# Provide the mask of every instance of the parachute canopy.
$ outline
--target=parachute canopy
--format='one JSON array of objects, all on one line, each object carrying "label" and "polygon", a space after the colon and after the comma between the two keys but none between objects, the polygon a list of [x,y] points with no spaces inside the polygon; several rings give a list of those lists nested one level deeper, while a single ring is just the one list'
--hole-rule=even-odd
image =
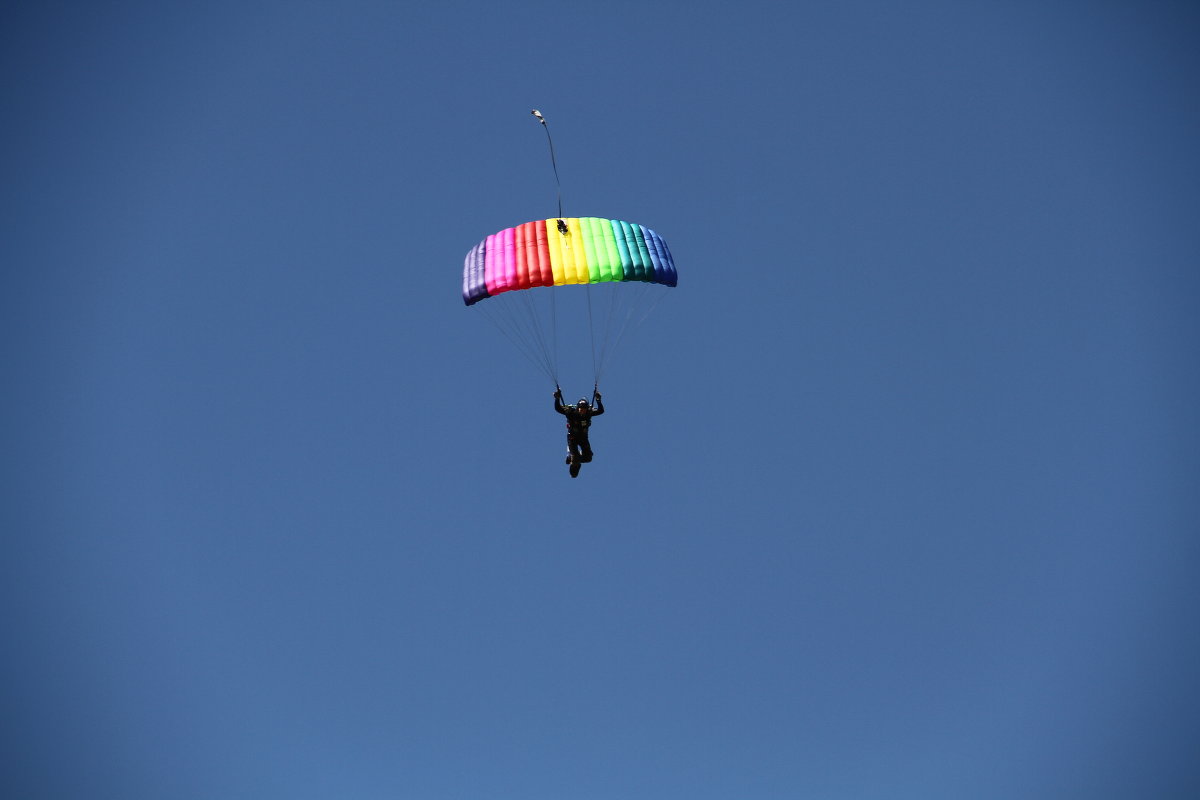
[{"label": "parachute canopy", "polygon": [[490,235],[466,255],[463,276],[463,300],[468,305],[504,292],[543,286],[629,281],[638,281],[674,287],[677,282],[677,274],[669,249],[657,233],[636,223],[590,217],[531,221]]}]

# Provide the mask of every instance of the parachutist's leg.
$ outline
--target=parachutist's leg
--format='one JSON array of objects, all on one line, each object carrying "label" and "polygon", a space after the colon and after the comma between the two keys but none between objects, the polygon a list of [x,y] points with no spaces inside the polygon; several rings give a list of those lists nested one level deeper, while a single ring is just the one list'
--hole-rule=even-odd
[{"label": "parachutist's leg", "polygon": [[582,451],[579,457],[579,460],[584,463],[591,462],[593,455],[589,440],[585,438],[578,443]]}]

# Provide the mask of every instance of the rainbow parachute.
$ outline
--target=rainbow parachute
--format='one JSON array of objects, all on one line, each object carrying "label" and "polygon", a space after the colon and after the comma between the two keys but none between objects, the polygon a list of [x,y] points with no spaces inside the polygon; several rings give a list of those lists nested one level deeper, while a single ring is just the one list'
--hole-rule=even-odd
[{"label": "rainbow parachute", "polygon": [[463,300],[468,305],[504,292],[543,286],[629,281],[638,281],[674,287],[678,280],[673,260],[665,242],[654,231],[635,223],[591,217],[531,221],[490,235],[466,255],[463,276]]}]

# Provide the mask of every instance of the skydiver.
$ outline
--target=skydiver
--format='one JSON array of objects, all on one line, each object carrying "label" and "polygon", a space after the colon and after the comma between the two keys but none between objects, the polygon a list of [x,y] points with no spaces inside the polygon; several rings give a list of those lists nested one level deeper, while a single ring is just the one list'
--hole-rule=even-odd
[{"label": "skydiver", "polygon": [[590,462],[594,456],[589,442],[588,431],[592,418],[604,413],[601,394],[594,388],[593,397],[595,405],[589,404],[586,398],[582,398],[573,406],[564,406],[561,388],[557,387],[554,395],[556,412],[566,416],[568,454],[565,461],[570,467],[570,477],[577,477],[582,463]]}]

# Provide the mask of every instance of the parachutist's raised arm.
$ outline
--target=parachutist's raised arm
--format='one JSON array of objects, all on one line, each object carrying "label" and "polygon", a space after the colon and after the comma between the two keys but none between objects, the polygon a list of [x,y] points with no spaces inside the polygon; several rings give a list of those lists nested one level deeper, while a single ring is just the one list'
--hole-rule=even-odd
[{"label": "parachutist's raised arm", "polygon": [[567,413],[562,402],[562,393],[561,388],[556,387],[554,395],[554,408],[557,413],[563,414]]},{"label": "parachutist's raised arm", "polygon": [[592,416],[597,416],[604,413],[604,408],[601,395],[598,391],[594,391],[593,400],[594,398],[594,404]]}]

